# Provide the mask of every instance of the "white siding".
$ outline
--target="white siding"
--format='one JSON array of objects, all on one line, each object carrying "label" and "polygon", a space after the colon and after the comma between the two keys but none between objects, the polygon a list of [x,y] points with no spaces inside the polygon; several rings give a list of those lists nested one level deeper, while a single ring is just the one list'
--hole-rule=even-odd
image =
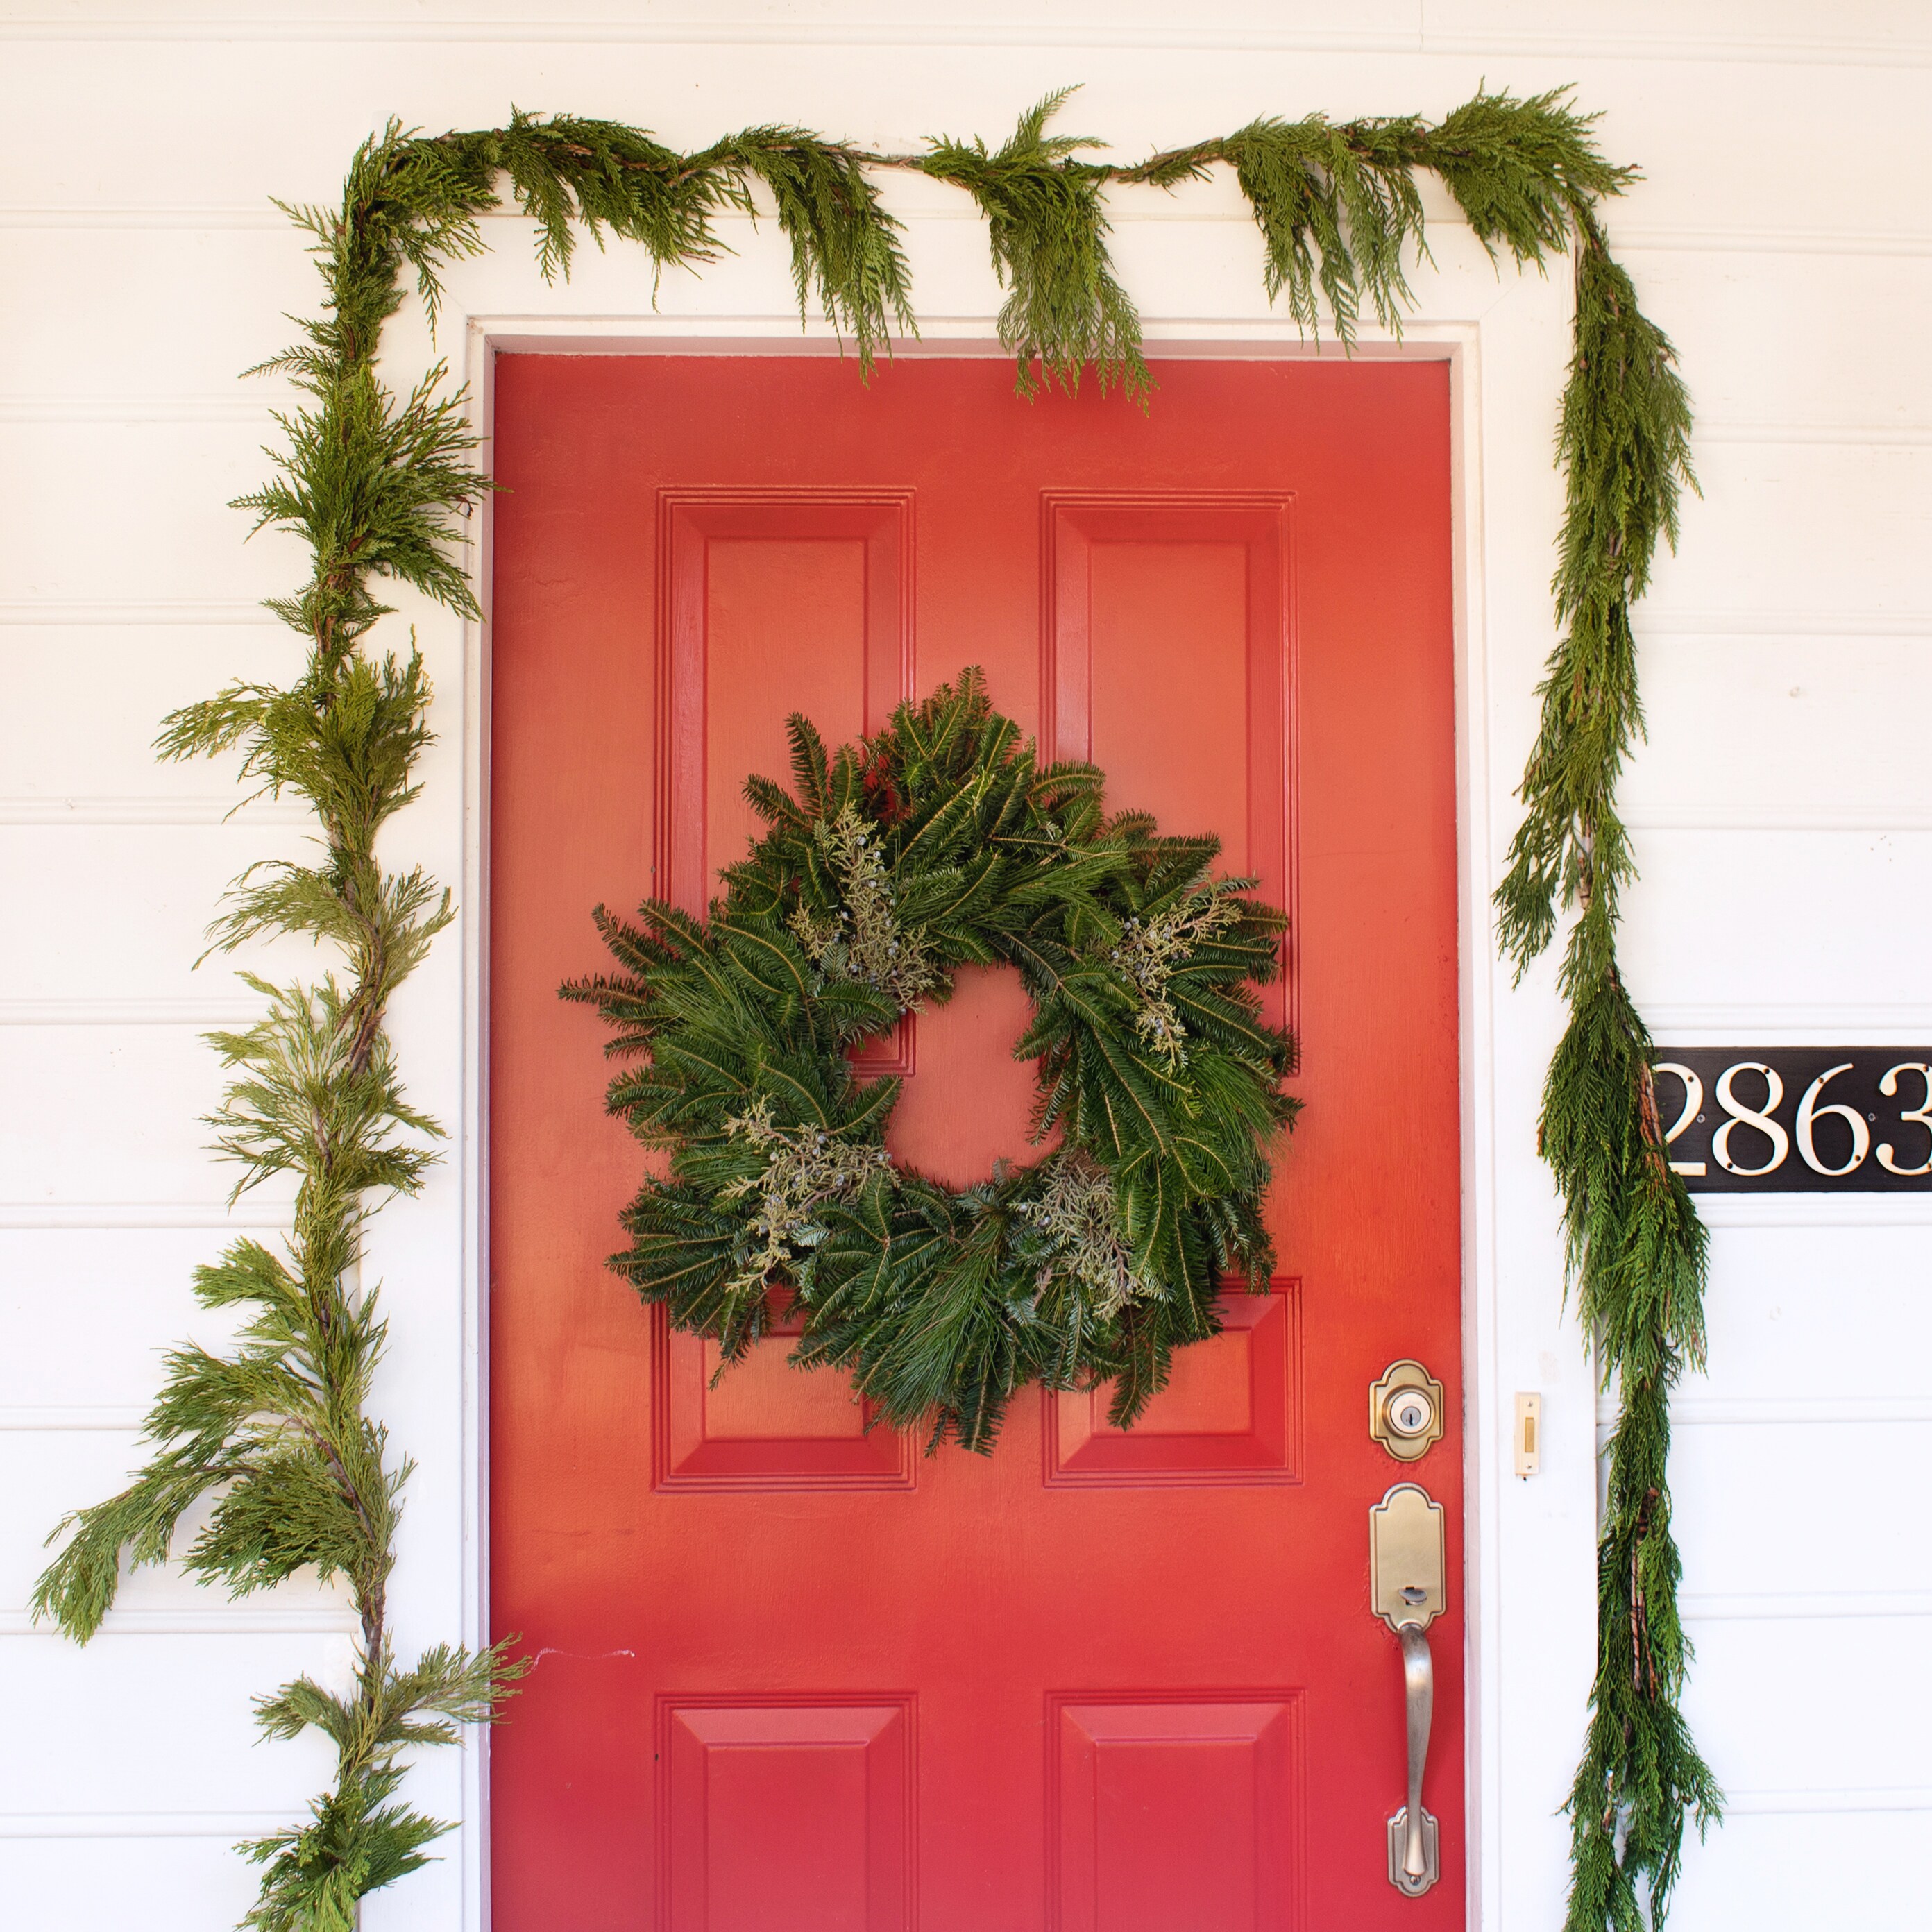
[{"label": "white siding", "polygon": [[[293,580],[298,557],[273,536],[243,548],[227,499],[259,480],[274,391],[235,372],[282,345],[312,279],[298,242],[264,197],[328,200],[352,146],[391,112],[428,127],[490,124],[514,102],[649,124],[680,143],[762,118],[895,146],[940,131],[996,134],[1048,86],[1083,80],[1070,114],[1127,152],[1232,125],[1257,112],[1441,112],[1486,79],[1528,92],[1570,80],[1646,180],[1612,214],[1611,230],[1653,314],[1675,335],[1701,409],[1703,494],[1640,622],[1650,736],[1626,791],[1643,868],[1626,956],[1640,997],[1666,1039],[1924,1040],[1932,1007],[1932,22],[1917,0],[1065,0],[994,11],[956,0],[575,0],[566,20],[514,0],[9,0],[0,27],[0,1894],[22,1932],[229,1923],[250,1889],[223,1840],[292,1813],[326,1774],[314,1743],[251,1748],[248,1700],[298,1670],[342,1669],[350,1628],[340,1599],[319,1591],[232,1607],[154,1571],[136,1580],[92,1648],[30,1633],[24,1616],[40,1535],[128,1467],[155,1349],[214,1324],[194,1312],[191,1264],[218,1250],[229,1179],[198,1124],[218,1088],[197,1028],[247,1013],[225,966],[189,970],[220,883],[302,835],[287,812],[254,809],[227,825],[226,773],[158,766],[146,747],[167,708],[236,675],[278,676],[292,661],[254,601]],[[1736,1815],[1692,1850],[1677,1932],[1911,1922],[1932,1852],[1928,1693],[1905,1665],[1932,1637],[1932,1555],[1900,1534],[1932,1446],[1932,1216],[1911,1205],[1726,1204],[1716,1220],[1710,1375],[1685,1392],[1676,1467],[1694,1632],[1700,1648],[1690,1708]],[[1494,1240],[1476,1255],[1471,1372],[1493,1421],[1514,1387],[1542,1387],[1550,1466],[1538,1482],[1478,1488],[1484,1923],[1514,1932],[1556,1923],[1563,1870],[1560,1802],[1580,1735],[1589,1597],[1588,1371],[1560,1323],[1552,1205],[1530,1147],[1537,1088],[1557,1019],[1546,969],[1519,994],[1478,944],[1474,981],[1494,1036]],[[1489,280],[1466,238],[1444,230],[1442,276],[1421,284],[1454,316],[1485,307],[1480,501],[1490,668],[1470,715],[1478,898],[1514,822],[1558,496],[1541,468],[1564,342],[1560,273],[1552,290]],[[381,1394],[401,1442],[423,1460],[412,1492],[397,1612],[405,1642],[463,1631],[474,1617],[464,1163],[382,1220],[370,1266],[390,1282],[395,1352]],[[1129,286],[1168,334],[1260,313],[1258,248],[1237,202],[1220,188],[1121,199],[1118,254]],[[442,696],[428,793],[390,848],[466,878],[464,639],[433,616],[423,626]],[[923,314],[982,331],[997,301],[976,226],[946,191],[896,183]],[[473,925],[441,944],[396,1012],[412,1090],[452,1122],[465,1118],[464,964]],[[432,1761],[416,1790],[466,1826],[448,1858],[374,1904],[371,1931],[475,1918],[478,1787],[473,1758]],[[649,317],[649,274],[634,261],[588,259],[574,290],[541,290],[522,224],[493,223],[501,257],[461,307]],[[670,278],[664,310],[694,316],[782,316],[789,304],[781,243],[749,231],[702,285]],[[240,1218],[274,1226],[278,1201],[251,1196]]]}]

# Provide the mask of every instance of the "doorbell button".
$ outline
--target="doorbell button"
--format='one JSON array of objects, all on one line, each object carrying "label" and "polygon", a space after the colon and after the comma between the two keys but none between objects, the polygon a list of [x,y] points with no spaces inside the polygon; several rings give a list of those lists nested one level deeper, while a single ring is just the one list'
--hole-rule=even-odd
[{"label": "doorbell button", "polygon": [[1444,1433],[1444,1386],[1418,1362],[1407,1359],[1393,1363],[1370,1390],[1370,1433],[1396,1459],[1411,1462],[1424,1456]]}]

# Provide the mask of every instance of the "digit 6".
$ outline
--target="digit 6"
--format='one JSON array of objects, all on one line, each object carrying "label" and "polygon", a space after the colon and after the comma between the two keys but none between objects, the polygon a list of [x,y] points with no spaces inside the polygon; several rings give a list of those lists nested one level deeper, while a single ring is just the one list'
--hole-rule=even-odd
[{"label": "digit 6", "polygon": [[[1731,1065],[1720,1077],[1715,1090],[1716,1098],[1729,1117],[1717,1130],[1712,1138],[1712,1151],[1719,1164],[1730,1173],[1747,1178],[1769,1174],[1781,1166],[1789,1152],[1789,1139],[1784,1128],[1770,1116],[1784,1098],[1784,1083],[1779,1073],[1767,1064],[1748,1061]],[[1759,1167],[1741,1166],[1731,1158],[1729,1142],[1732,1128],[1744,1124],[1765,1135],[1772,1144],[1772,1158]],[[1746,1107],[1735,1097],[1732,1087],[1737,1075],[1748,1070],[1762,1074],[1767,1082],[1767,1096],[1762,1113]]]},{"label": "digit 6", "polygon": [[[1852,1063],[1844,1063],[1827,1070],[1810,1084],[1801,1100],[1796,1116],[1796,1132],[1799,1152],[1808,1166],[1821,1175],[1841,1176],[1851,1173],[1862,1162],[1870,1148],[1870,1137],[1865,1120],[1858,1112],[1841,1102],[1820,1107],[1816,1103],[1822,1090],[1830,1080],[1852,1067]],[[1815,1120],[1823,1114],[1834,1114],[1846,1121],[1852,1131],[1852,1144],[1850,1161],[1838,1167],[1827,1166],[1817,1157],[1813,1132]]]}]

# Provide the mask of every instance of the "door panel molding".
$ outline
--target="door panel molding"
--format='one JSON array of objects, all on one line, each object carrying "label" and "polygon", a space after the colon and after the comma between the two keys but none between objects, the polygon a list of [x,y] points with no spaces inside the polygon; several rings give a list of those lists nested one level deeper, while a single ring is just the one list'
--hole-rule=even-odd
[{"label": "door panel molding", "polygon": [[913,1694],[782,1694],[749,1697],[664,1694],[656,1700],[660,1864],[657,1924],[666,1932],[900,1932],[915,1923],[916,1850],[916,1700]]},{"label": "door panel molding", "polygon": [[[800,1371],[786,1362],[802,1323],[780,1318],[718,1385],[712,1386],[721,1358],[716,1342],[670,1328],[664,1310],[651,1310],[653,1486],[656,1490],[912,1490],[916,1483],[916,1453],[911,1432],[874,1426],[872,1406],[850,1400],[848,1378],[835,1369]],[[790,1428],[748,1427],[740,1419],[758,1401],[778,1406]]]}]

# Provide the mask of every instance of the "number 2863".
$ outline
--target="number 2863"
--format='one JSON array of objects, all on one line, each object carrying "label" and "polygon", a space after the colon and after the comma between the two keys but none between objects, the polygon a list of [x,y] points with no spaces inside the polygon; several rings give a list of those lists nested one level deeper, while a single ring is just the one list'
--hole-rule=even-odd
[{"label": "number 2863", "polygon": [[1696,1191],[1729,1191],[1741,1186],[1810,1190],[1835,1186],[1890,1191],[1932,1181],[1932,1051],[1909,1058],[1897,1048],[1666,1048],[1654,1064],[1658,1108],[1671,1166]]}]

